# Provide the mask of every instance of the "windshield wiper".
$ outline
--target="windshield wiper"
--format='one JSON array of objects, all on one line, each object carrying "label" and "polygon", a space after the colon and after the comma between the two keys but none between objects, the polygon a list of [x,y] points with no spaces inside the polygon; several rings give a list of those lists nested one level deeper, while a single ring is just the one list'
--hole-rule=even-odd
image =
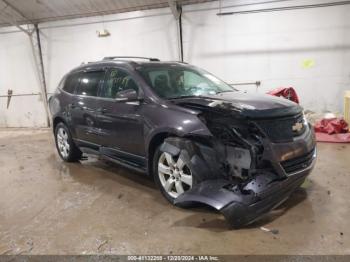
[{"label": "windshield wiper", "polygon": [[215,93],[218,94],[230,92],[237,92],[234,90],[225,90],[227,91],[222,91]]},{"label": "windshield wiper", "polygon": [[169,100],[179,99],[186,98],[199,97],[203,97],[200,95],[181,95],[179,96],[166,98]]}]

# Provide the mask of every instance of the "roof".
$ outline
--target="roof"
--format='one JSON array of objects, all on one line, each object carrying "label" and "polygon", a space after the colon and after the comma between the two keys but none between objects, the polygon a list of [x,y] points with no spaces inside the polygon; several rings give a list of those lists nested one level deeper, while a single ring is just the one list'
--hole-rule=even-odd
[{"label": "roof", "polygon": [[[0,26],[8,26],[12,23],[21,24],[31,24],[68,19],[83,17],[105,15],[109,14],[126,12],[140,10],[160,8],[169,7],[169,3],[175,3],[175,0],[101,0],[97,1],[77,0],[0,0]],[[186,5],[212,1],[214,0],[176,0],[176,3],[180,5]]]}]

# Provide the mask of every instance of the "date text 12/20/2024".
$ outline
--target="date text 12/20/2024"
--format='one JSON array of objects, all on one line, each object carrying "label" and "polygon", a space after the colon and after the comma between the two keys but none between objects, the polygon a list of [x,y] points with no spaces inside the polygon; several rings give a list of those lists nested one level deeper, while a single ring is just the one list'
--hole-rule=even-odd
[{"label": "date text 12/20/2024", "polygon": [[190,255],[186,256],[168,255],[164,256],[160,255],[151,256],[145,256],[139,255],[141,256],[128,256],[128,261],[220,261],[219,257],[215,256],[209,256],[205,255],[193,256]]}]

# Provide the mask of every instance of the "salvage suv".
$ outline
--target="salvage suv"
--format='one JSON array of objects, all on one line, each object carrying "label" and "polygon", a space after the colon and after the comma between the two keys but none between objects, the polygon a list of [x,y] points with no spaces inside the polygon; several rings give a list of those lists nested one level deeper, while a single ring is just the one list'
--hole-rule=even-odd
[{"label": "salvage suv", "polygon": [[83,153],[100,155],[100,157],[147,174],[153,178],[164,196],[170,203],[180,206],[189,206],[195,203],[201,203],[211,206],[220,211],[235,229],[256,220],[288,198],[302,183],[313,168],[316,158],[316,147],[314,133],[307,121],[300,106],[286,99],[267,95],[249,94],[237,90],[206,71],[182,62],[162,62],[154,58],[124,57],[106,57],[101,61],[81,65],[64,76],[55,93],[49,101],[57,150],[62,159],[69,162],[81,160]]}]

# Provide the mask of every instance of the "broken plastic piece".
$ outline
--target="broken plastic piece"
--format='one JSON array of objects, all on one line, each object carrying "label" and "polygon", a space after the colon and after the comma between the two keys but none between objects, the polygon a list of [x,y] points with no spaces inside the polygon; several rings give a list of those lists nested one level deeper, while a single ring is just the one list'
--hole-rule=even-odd
[{"label": "broken plastic piece", "polygon": [[202,182],[195,186],[190,190],[181,195],[175,200],[174,204],[187,206],[191,203],[196,202],[202,203],[210,206],[221,212],[229,223],[234,228],[239,228],[255,221],[263,215],[278,206],[286,200],[294,190],[298,188],[304,181],[310,170],[305,170],[281,180],[277,180],[269,174],[261,174],[259,182],[252,180],[242,189],[233,182],[224,179],[208,180]]},{"label": "broken plastic piece", "polygon": [[279,230],[277,229],[269,229],[265,227],[260,227],[260,229],[266,232],[271,232],[273,234],[278,234],[279,232]]}]

